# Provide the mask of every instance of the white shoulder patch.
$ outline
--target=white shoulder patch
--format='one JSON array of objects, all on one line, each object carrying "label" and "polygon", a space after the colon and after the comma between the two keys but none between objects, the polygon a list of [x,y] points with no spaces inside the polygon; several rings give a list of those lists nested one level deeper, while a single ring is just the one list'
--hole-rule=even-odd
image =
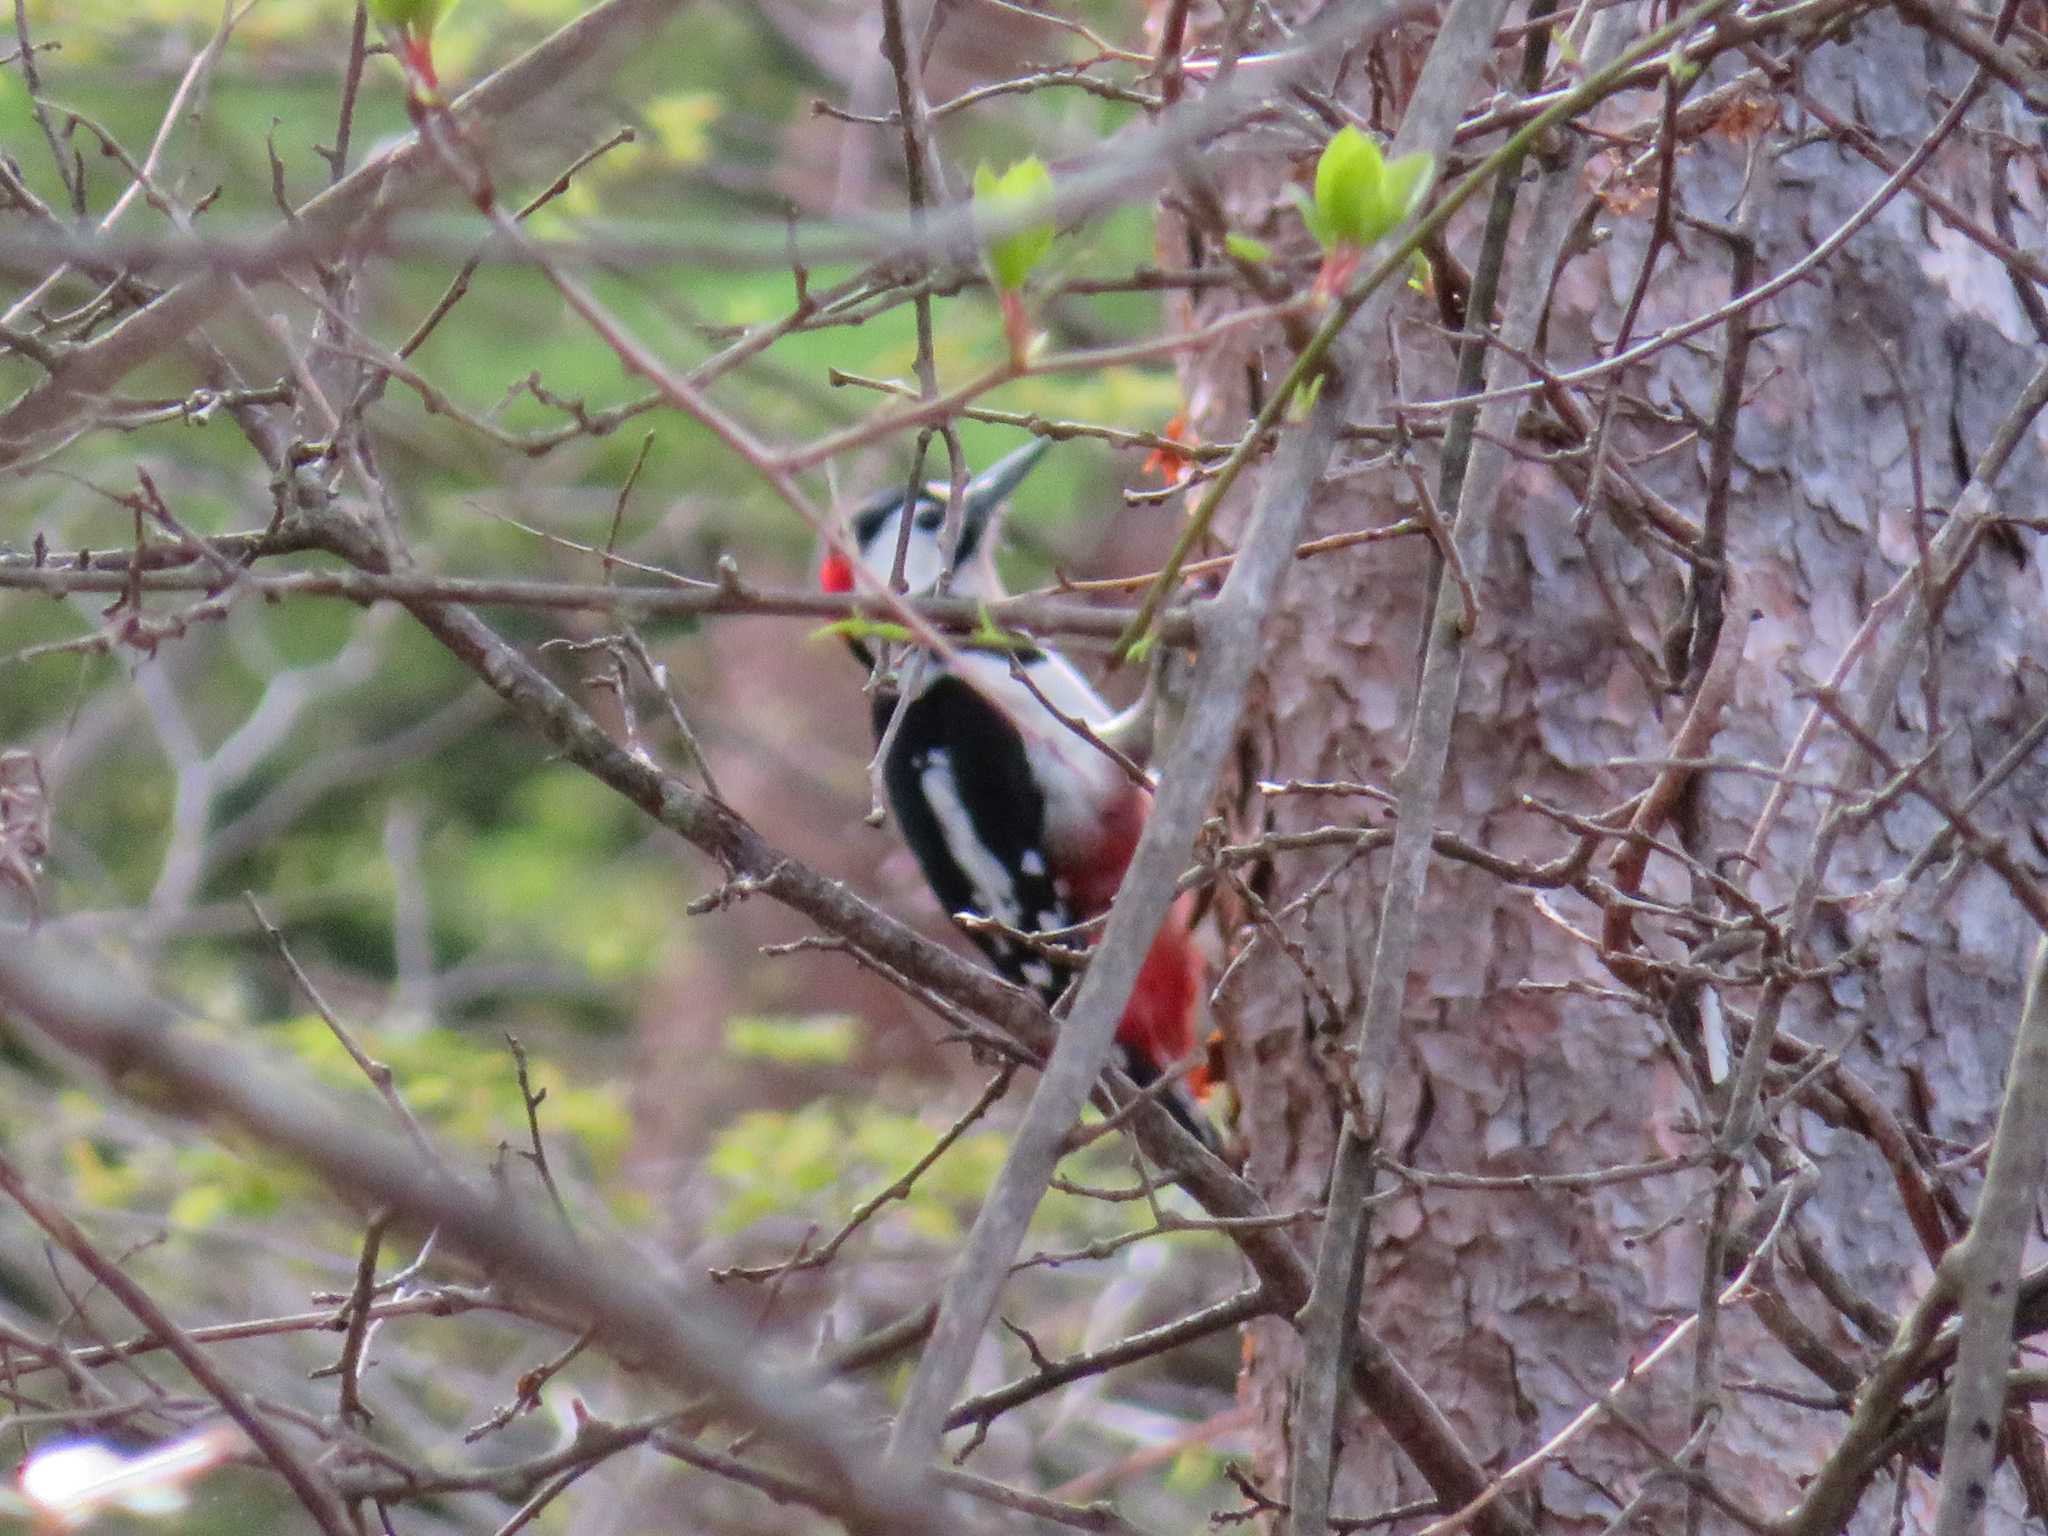
[{"label": "white shoulder patch", "polygon": [[[1010,672],[1008,658],[972,651],[961,654],[952,671],[1005,714],[1018,727],[1032,772],[1045,798],[1045,838],[1056,858],[1062,849],[1086,846],[1093,837],[1110,797],[1121,792],[1122,771],[1103,751],[1049,713],[1044,702]],[[1108,722],[1114,713],[1081,674],[1058,653],[1044,652],[1027,667],[1034,685],[1061,713],[1095,728]]]},{"label": "white shoulder patch", "polygon": [[1058,732],[1084,746],[1071,730],[1046,716],[1045,701],[1063,714],[1094,727],[1108,722],[1114,713],[1101,696],[1064,657],[1054,652],[1042,652],[1023,666],[1037,692],[1012,675],[1009,657],[985,651],[970,650],[959,653],[951,670],[1000,707],[1028,733]]},{"label": "white shoulder patch", "polygon": [[1014,927],[1021,927],[1022,910],[1010,874],[1000,859],[980,840],[957,787],[948,751],[936,748],[930,752],[919,775],[920,789],[932,812],[950,854],[968,878],[985,915]]}]

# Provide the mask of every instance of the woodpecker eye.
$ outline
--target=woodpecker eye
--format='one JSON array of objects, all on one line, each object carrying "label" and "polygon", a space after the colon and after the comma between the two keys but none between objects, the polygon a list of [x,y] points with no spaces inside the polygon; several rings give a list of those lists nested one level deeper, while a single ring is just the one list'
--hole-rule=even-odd
[{"label": "woodpecker eye", "polygon": [[938,530],[942,524],[944,515],[943,508],[934,507],[918,512],[915,521],[916,526],[920,531],[931,532]]}]

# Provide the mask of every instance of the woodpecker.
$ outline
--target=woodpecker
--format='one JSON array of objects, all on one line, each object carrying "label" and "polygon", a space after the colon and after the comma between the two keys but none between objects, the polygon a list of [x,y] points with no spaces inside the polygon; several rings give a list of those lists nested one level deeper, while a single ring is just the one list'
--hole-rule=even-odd
[{"label": "woodpecker", "polygon": [[[873,728],[886,747],[881,773],[891,813],[931,889],[955,921],[984,917],[1022,935],[1064,929],[1105,914],[1120,885],[1151,807],[1151,795],[1110,755],[1059,717],[1078,720],[1107,741],[1131,734],[1138,711],[1119,717],[1071,662],[1050,647],[1000,652],[961,646],[947,657],[916,651],[872,700]],[[992,600],[1005,596],[992,559],[999,509],[1045,451],[1040,439],[999,461],[967,485],[957,543],[949,559],[941,544],[950,487],[930,484],[907,503],[901,490],[881,492],[856,510],[850,523],[861,566],[886,586],[901,548],[905,591],[927,594],[948,571],[953,595]],[[1194,1054],[1202,968],[1184,897],[1170,911],[1145,958],[1117,1032],[1126,1071],[1143,1088]],[[1067,979],[1043,951],[984,924],[961,925],[1001,975],[1053,1004]],[[1166,1092],[1166,1107],[1213,1151],[1219,1143],[1197,1099],[1200,1070]],[[822,562],[819,584],[831,593],[854,590],[853,563],[834,550]],[[855,655],[872,666],[872,655],[856,641]]]}]

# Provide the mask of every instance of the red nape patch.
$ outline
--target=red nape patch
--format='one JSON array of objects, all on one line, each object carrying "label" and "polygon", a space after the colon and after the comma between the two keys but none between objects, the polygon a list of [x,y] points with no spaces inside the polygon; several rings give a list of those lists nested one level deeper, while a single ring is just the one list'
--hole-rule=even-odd
[{"label": "red nape patch", "polygon": [[828,593],[850,593],[854,587],[854,577],[851,562],[836,550],[827,553],[820,565],[818,576],[820,587]]}]

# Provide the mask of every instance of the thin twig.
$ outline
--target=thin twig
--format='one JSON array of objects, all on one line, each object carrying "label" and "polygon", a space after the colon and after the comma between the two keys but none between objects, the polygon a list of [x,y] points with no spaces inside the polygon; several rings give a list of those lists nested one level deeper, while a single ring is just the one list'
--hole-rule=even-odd
[{"label": "thin twig", "polygon": [[351,1526],[331,1487],[227,1378],[136,1282],[106,1257],[65,1214],[33,1192],[10,1159],[0,1156],[0,1189],[161,1341],[198,1384],[214,1399],[283,1478],[326,1536],[354,1536]]},{"label": "thin twig", "polygon": [[522,1099],[529,1137],[529,1147],[518,1154],[535,1169],[546,1191],[552,1206],[571,1242],[581,1242],[548,1162],[539,1120],[539,1109],[549,1093],[545,1087],[536,1090],[531,1083],[528,1059],[524,1047],[517,1037],[507,1032],[504,1037],[514,1060],[516,1080]]},{"label": "thin twig", "polygon": [[[119,1079],[162,1088],[161,1102],[199,1123],[236,1130],[306,1166],[335,1187],[398,1212],[409,1227],[439,1229],[441,1244],[513,1280],[539,1300],[582,1316],[609,1351],[687,1392],[710,1392],[724,1407],[815,1467],[835,1509],[858,1525],[935,1536],[960,1531],[957,1510],[941,1515],[913,1482],[878,1466],[866,1441],[848,1427],[844,1405],[790,1389],[791,1377],[771,1369],[737,1320],[708,1296],[686,1297],[623,1253],[595,1255],[490,1194],[450,1179],[412,1150],[361,1134],[360,1118],[303,1091],[217,1040],[194,1041],[168,1006],[119,985],[107,967],[83,967],[36,938],[0,928],[0,994],[17,1023]],[[218,1379],[205,1358],[119,1271],[99,1275],[203,1383]],[[16,1194],[10,1165],[0,1162],[0,1189]],[[337,1512],[329,1536],[354,1536]],[[68,1230],[67,1219],[37,1202],[44,1215]],[[258,1417],[253,1434],[275,1437]]]},{"label": "thin twig", "polygon": [[259,928],[271,942],[306,997],[341,1046],[386,1103],[420,1153],[433,1158],[439,1154],[424,1129],[405,1102],[390,1066],[369,1056],[346,1025],[342,1023],[293,954],[281,930],[271,922],[258,903],[253,891],[244,891],[244,899]]},{"label": "thin twig", "polygon": [[1983,1187],[1969,1233],[1945,1258],[1962,1323],[1950,1393],[1935,1536],[1973,1536],[1984,1528],[1995,1452],[2005,1414],[2006,1380],[2012,1356],[2012,1328],[2021,1263],[2048,1163],[2048,935],[2037,941]]},{"label": "thin twig", "polygon": [[720,1282],[735,1279],[754,1281],[770,1280],[797,1270],[820,1268],[830,1263],[844,1243],[888,1203],[908,1200],[917,1182],[1005,1093],[1014,1075],[1015,1067],[1006,1065],[994,1075],[976,1099],[900,1177],[856,1206],[842,1226],[818,1249],[799,1253],[779,1264],[759,1267],[736,1266],[710,1270],[711,1278]]}]

